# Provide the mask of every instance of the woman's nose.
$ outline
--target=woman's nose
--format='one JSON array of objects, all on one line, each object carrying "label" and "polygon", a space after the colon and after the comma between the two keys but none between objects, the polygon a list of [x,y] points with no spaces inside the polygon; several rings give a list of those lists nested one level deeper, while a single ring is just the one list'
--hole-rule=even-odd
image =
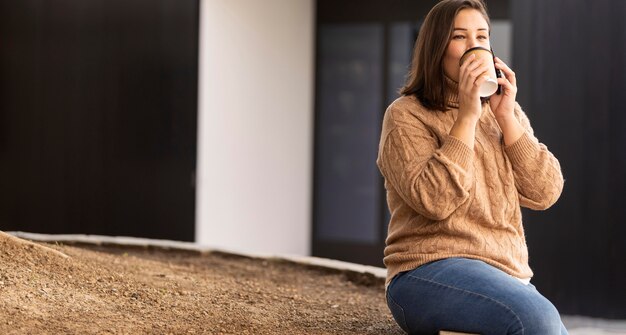
[{"label": "woman's nose", "polygon": [[471,48],[480,46],[480,44],[477,39],[468,38],[467,41],[467,50],[471,49]]}]

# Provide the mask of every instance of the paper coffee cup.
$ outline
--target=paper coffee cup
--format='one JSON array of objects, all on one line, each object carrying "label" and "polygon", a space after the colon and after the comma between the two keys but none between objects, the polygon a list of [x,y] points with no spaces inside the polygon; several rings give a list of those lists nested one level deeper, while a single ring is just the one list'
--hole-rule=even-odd
[{"label": "paper coffee cup", "polygon": [[482,97],[488,97],[492,95],[497,91],[498,87],[497,79],[493,57],[492,52],[488,49],[481,47],[474,47],[467,50],[462,56],[460,60],[460,66],[464,62],[467,57],[474,54],[477,60],[479,59],[483,59],[485,64],[488,66],[488,71],[482,74],[480,74],[489,78],[483,83],[479,89],[479,95]]}]

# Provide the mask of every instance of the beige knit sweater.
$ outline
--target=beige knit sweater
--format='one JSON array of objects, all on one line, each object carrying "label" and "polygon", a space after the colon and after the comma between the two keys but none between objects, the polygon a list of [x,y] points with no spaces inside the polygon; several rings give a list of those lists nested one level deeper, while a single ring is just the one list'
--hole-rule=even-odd
[{"label": "beige knit sweater", "polygon": [[393,102],[388,108],[384,117],[377,164],[384,178],[388,204],[391,215],[383,260],[387,268],[387,285],[397,273],[413,269],[428,262],[449,257],[464,257],[482,260],[517,278],[530,278],[533,274],[528,264],[528,254],[522,223],[520,205],[535,210],[545,210],[557,201],[563,186],[563,179],[558,160],[535,137],[526,115],[516,103],[515,115],[526,130],[520,139],[509,146],[504,147],[502,134],[488,103],[483,104],[482,114],[476,128],[474,151],[463,142],[448,134],[458,114],[458,103],[455,96],[449,104],[453,109],[446,112],[426,110],[414,96],[404,96]]}]

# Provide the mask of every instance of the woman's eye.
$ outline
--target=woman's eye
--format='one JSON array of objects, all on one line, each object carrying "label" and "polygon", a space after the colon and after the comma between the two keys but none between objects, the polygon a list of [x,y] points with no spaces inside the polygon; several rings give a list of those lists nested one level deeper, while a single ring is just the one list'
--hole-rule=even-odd
[{"label": "woman's eye", "polygon": [[462,39],[465,37],[462,35],[455,35],[454,34],[453,39]]},{"label": "woman's eye", "polygon": [[485,36],[478,36],[479,39],[485,39],[483,40],[489,39]]}]

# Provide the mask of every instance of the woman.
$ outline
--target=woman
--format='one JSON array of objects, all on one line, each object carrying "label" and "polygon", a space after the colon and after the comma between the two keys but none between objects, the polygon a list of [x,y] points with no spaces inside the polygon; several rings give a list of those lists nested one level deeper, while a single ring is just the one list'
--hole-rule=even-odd
[{"label": "woman", "polygon": [[483,75],[492,65],[470,56],[459,66],[460,58],[466,50],[478,46],[490,49],[490,22],[484,4],[478,0],[444,0],[436,5],[426,17],[417,40],[410,73],[401,97],[392,103],[385,113],[377,163],[384,177],[388,204],[391,214],[384,261],[388,271],[387,286],[387,302],[396,322],[407,332],[413,334],[433,334],[445,330],[484,334],[567,334],[556,308],[528,282],[533,274],[528,264],[528,254],[523,230],[520,206],[536,210],[546,209],[556,202],[564,185],[558,160],[536,139],[527,117],[515,100],[517,90],[515,73],[501,60],[495,57],[495,66],[504,75],[497,80],[502,92],[485,99],[479,97],[478,88],[487,78]]}]

